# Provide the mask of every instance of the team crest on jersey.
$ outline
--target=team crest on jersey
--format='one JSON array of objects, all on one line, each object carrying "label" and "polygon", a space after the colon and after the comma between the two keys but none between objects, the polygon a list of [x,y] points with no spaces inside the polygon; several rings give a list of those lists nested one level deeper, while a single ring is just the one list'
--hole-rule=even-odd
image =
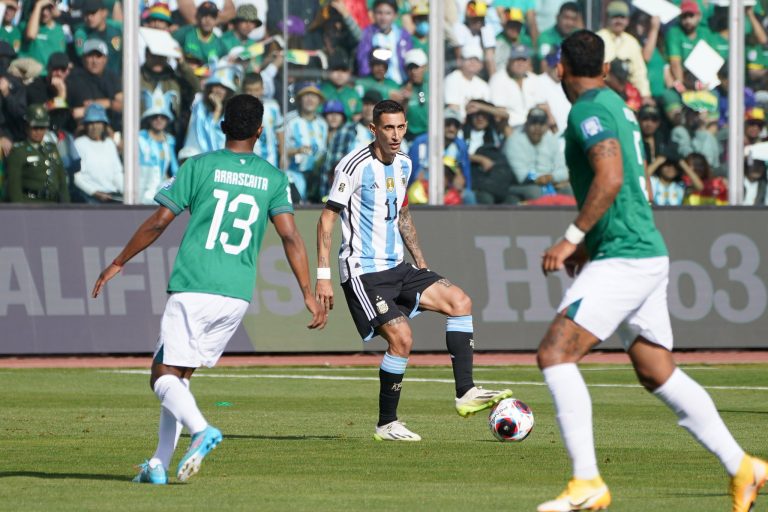
[{"label": "team crest on jersey", "polygon": [[343,192],[345,188],[345,183],[340,183],[338,187],[338,192],[343,193]]},{"label": "team crest on jersey", "polygon": [[376,307],[379,313],[379,314],[383,314],[387,313],[389,309],[388,305],[382,298],[377,296],[377,298]]},{"label": "team crest on jersey", "polygon": [[393,192],[395,188],[395,183],[394,178],[390,177],[386,178],[386,188],[387,192]]},{"label": "team crest on jersey", "polygon": [[584,135],[587,138],[591,137],[603,131],[603,128],[598,117],[597,116],[593,116],[584,120],[581,124],[581,128]]}]

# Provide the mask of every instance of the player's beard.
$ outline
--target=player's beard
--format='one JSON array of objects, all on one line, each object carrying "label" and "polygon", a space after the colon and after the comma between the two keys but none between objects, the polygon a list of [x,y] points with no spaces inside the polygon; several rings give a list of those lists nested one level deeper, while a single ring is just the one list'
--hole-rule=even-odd
[{"label": "player's beard", "polygon": [[560,84],[563,91],[567,99],[570,103],[573,103],[573,100],[565,84],[565,81],[561,80]]}]

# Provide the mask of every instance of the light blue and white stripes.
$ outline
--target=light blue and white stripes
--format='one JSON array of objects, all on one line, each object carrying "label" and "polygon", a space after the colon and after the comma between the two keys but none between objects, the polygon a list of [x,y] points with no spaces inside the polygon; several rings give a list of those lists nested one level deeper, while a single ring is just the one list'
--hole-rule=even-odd
[{"label": "light blue and white stripes", "polygon": [[447,317],[446,331],[452,331],[469,333],[473,333],[473,319],[472,315],[467,315],[465,316],[451,317]]},{"label": "light blue and white stripes", "polygon": [[404,374],[407,366],[408,358],[393,356],[386,352],[384,356],[380,368],[385,371],[392,374],[400,375]]}]

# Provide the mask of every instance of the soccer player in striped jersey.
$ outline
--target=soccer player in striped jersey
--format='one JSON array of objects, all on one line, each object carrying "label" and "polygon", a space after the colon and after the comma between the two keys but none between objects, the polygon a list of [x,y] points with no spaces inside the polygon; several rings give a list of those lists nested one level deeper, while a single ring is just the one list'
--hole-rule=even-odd
[{"label": "soccer player in striped jersey", "polygon": [[155,241],[178,215],[189,207],[190,216],[168,285],[169,298],[163,315],[158,343],[151,369],[150,385],[161,403],[158,443],[154,456],[143,464],[134,482],[166,485],[168,468],[183,425],[191,435],[190,447],[179,463],[176,476],[182,482],[197,472],[204,457],[222,441],[222,434],[203,417],[189,388],[189,380],[198,366],[214,366],[245,314],[255,286],[258,254],[268,221],[272,221],[281,240],[289,263],[304,295],[305,304],[312,316],[309,328],[323,328],[328,316],[312,294],[305,245],[295,225],[287,176],[251,151],[261,132],[263,106],[257,98],[244,94],[231,98],[226,105],[222,129],[226,137],[225,148],[187,159],[174,181],[159,191],[154,199],[161,205],[140,227],[111,264],[101,272],[91,295],[97,297],[106,283],[120,272],[124,264]]},{"label": "soccer player in striped jersey", "polygon": [[[461,289],[427,268],[407,202],[406,189],[412,166],[410,158],[399,150],[408,125],[401,104],[389,99],[375,104],[371,126],[374,141],[351,152],[338,163],[329,198],[318,222],[318,261],[316,297],[328,312],[334,306],[334,295],[331,283],[330,254],[333,229],[338,218],[342,219],[342,241],[339,256],[340,278],[348,306],[361,337],[365,342],[380,334],[389,344],[380,367],[379,417],[374,436],[376,440],[401,441],[420,441],[420,436],[407,428],[397,417],[397,408],[404,374],[413,342],[408,320],[422,311],[435,311],[447,316],[446,343],[451,356],[456,387],[455,408],[463,418],[487,408],[512,394],[510,390],[494,391],[475,387],[473,379],[473,328],[470,298]],[[411,254],[415,264],[404,263],[404,245]]]},{"label": "soccer player in striped jersey", "polygon": [[653,220],[652,210],[639,184],[644,172],[640,130],[635,115],[620,96],[605,85],[604,42],[597,34],[582,29],[563,41],[558,69],[567,98],[573,103],[565,133],[565,155],[572,187],[579,206],[579,213],[560,240],[544,252],[542,263],[544,274],[564,269],[571,275],[578,275],[561,302],[558,313],[541,342],[536,358],[552,396],[562,437],[572,463],[572,477],[561,495],[538,506],[538,512],[567,512],[577,510],[605,510],[611,503],[611,494],[600,475],[594,446],[591,398],[576,363],[596,345],[618,331],[640,382],[678,416],[678,423],[718,459],[731,477],[732,512],[748,512],[768,476],[768,462],[746,454],[729,432],[707,391],[676,366],[672,354],[673,338],[667,303],[669,260],[666,245]]}]

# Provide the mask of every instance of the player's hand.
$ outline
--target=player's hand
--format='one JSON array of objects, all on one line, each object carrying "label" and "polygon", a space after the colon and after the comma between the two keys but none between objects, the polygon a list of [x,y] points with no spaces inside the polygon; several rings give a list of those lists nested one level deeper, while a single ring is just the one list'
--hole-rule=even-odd
[{"label": "player's hand", "polygon": [[542,270],[545,276],[546,275],[551,272],[559,271],[565,267],[565,262],[577,249],[577,245],[571,243],[564,239],[561,239],[543,253],[542,260]]},{"label": "player's hand", "polygon": [[333,309],[334,305],[334,294],[331,281],[326,279],[317,279],[316,286],[315,297],[317,301],[323,308],[327,312]]},{"label": "player's hand", "polygon": [[114,264],[111,264],[101,272],[93,289],[91,297],[96,299],[101,292],[105,284],[114,277],[120,272],[122,268]]},{"label": "player's hand", "polygon": [[310,329],[321,329],[327,324],[327,312],[313,296],[305,296],[305,305],[310,313],[312,314],[312,321],[306,326]]},{"label": "player's hand", "polygon": [[579,274],[588,261],[588,254],[584,245],[580,244],[572,255],[566,259],[564,263],[566,272],[569,277],[574,277]]}]

